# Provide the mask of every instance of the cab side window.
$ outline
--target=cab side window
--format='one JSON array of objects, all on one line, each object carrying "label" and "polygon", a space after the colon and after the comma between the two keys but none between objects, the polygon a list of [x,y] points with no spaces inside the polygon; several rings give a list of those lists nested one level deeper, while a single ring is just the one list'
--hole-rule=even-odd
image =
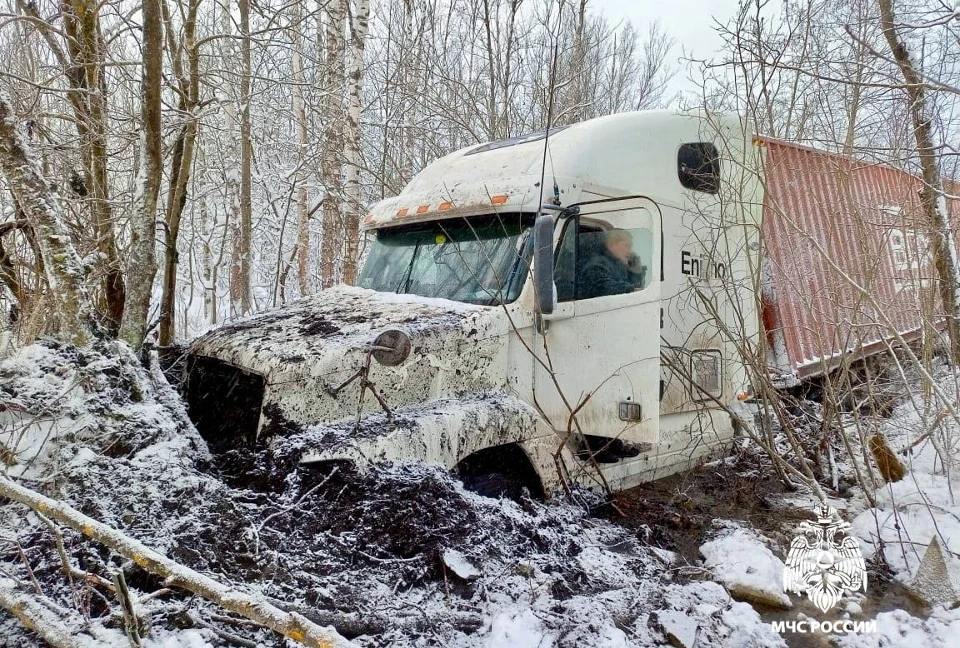
[{"label": "cab side window", "polygon": [[573,301],[576,299],[576,285],[577,219],[570,219],[566,224],[556,253],[554,278],[557,291],[557,302]]},{"label": "cab side window", "polygon": [[588,299],[643,290],[650,282],[649,272],[653,246],[652,231],[647,228],[621,229],[603,221],[586,223],[573,218],[566,226],[557,250],[555,270],[555,278],[559,302]]},{"label": "cab side window", "polygon": [[707,142],[683,143],[679,149],[677,159],[679,179],[683,187],[697,191],[713,194],[718,193],[720,185],[720,159],[718,149],[711,143]]}]

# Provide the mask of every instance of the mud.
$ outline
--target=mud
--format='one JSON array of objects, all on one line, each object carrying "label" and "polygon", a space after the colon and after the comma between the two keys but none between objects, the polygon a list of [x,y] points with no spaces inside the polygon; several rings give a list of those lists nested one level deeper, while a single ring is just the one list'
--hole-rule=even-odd
[{"label": "mud", "polygon": [[[687,565],[695,566],[701,563],[700,546],[712,536],[715,521],[734,520],[756,530],[774,542],[774,553],[783,560],[800,521],[814,519],[812,510],[785,506],[778,498],[789,493],[756,451],[742,451],[727,460],[643,485],[615,495],[609,503],[597,509],[595,514],[632,530],[639,541],[676,552]],[[866,596],[858,601],[864,613],[857,619],[872,619],[880,612],[901,609],[924,619],[930,612],[908,595],[907,590],[892,578],[886,564],[867,561],[868,587]],[[807,598],[793,596],[793,609],[785,610],[754,604],[764,621],[796,621],[801,613],[816,619],[833,621],[843,618],[840,606],[824,615]],[[824,648],[833,645],[825,636],[785,633],[783,637],[790,648]],[[706,575],[693,568],[680,578],[702,579]]]},{"label": "mud", "polygon": [[[451,475],[439,468],[385,465],[373,471],[358,472],[350,462],[332,462],[302,467],[279,461],[266,446],[255,451],[235,450],[214,457],[214,471],[231,489],[206,499],[197,515],[202,519],[223,521],[215,528],[204,526],[177,538],[173,556],[197,568],[239,575],[245,580],[274,581],[277,587],[311,587],[311,578],[302,578],[305,571],[326,577],[365,566],[381,569],[394,582],[406,587],[444,580],[446,575],[441,557],[444,550],[453,548],[482,560],[477,548],[510,546],[510,555],[521,556],[534,551],[576,555],[581,548],[565,540],[561,548],[550,531],[558,529],[557,520],[543,519],[532,525],[528,518],[506,516],[495,502],[464,492]],[[317,557],[319,552],[324,558],[300,565],[292,556]],[[256,548],[249,543],[251,525],[256,527]],[[286,556],[283,564],[271,564],[271,556]],[[530,511],[539,510],[542,505],[527,501]],[[557,564],[556,569],[573,569]]]},{"label": "mud", "polygon": [[321,315],[312,316],[306,315],[301,319],[300,333],[305,336],[311,336],[326,337],[334,335],[340,332],[341,328]]},{"label": "mud", "polygon": [[692,565],[700,561],[699,548],[708,538],[714,521],[724,519],[741,521],[766,534],[779,533],[782,525],[793,526],[798,521],[810,517],[803,510],[785,511],[777,508],[777,516],[771,515],[773,498],[785,492],[784,485],[766,471],[758,471],[755,455],[743,454],[732,461],[720,462],[639,486],[614,495],[609,503],[596,511],[597,515],[633,530],[641,541],[675,552]]}]

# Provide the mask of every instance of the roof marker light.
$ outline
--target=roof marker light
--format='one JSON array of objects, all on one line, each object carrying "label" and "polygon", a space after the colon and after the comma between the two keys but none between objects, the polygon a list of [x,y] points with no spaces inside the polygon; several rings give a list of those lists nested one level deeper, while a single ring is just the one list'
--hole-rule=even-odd
[{"label": "roof marker light", "polygon": [[423,214],[428,212],[429,210],[429,205],[419,205],[416,211],[417,214]]},{"label": "roof marker light", "polygon": [[507,194],[498,194],[500,195],[495,195],[491,197],[491,203],[495,205],[501,205],[507,202],[508,198]]},{"label": "roof marker light", "polygon": [[438,206],[438,210],[442,212],[450,210],[453,206],[452,202],[443,202]]},{"label": "roof marker light", "polygon": [[402,208],[397,211],[396,217],[403,217],[407,216],[408,212],[408,208]]}]

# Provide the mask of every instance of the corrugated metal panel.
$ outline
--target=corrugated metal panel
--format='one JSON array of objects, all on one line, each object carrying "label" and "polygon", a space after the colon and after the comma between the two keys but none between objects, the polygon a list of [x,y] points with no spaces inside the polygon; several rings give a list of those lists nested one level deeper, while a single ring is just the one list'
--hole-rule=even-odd
[{"label": "corrugated metal panel", "polygon": [[[758,138],[765,150],[765,195],[762,233],[766,265],[764,275],[764,325],[774,353],[773,367],[802,378],[822,372],[848,353],[870,353],[883,350],[894,329],[906,335],[918,331],[924,318],[933,322],[937,316],[935,271],[930,256],[920,255],[928,246],[933,231],[923,222],[918,192],[922,183],[918,178],[888,166],[872,164],[773,139]],[[960,200],[949,203],[955,221],[960,220]]]}]

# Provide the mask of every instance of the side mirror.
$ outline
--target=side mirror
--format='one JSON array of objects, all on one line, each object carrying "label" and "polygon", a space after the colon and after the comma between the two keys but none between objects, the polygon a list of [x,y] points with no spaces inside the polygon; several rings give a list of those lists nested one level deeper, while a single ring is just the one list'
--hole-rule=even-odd
[{"label": "side mirror", "polygon": [[534,226],[534,253],[533,257],[534,269],[535,309],[538,314],[548,315],[553,313],[556,303],[556,298],[554,280],[554,251],[553,246],[554,224],[554,216],[542,213],[537,216]]}]

